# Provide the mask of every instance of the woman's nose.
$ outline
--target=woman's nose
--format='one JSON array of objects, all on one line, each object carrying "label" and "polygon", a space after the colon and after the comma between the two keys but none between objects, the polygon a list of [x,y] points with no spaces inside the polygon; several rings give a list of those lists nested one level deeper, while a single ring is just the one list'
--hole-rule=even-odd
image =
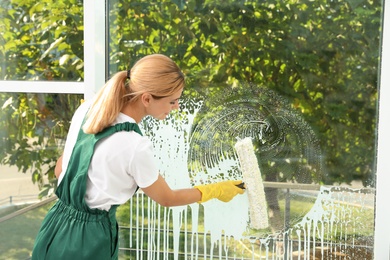
[{"label": "woman's nose", "polygon": [[179,102],[177,99],[174,104],[173,104],[171,109],[174,110],[178,110],[179,108]]}]

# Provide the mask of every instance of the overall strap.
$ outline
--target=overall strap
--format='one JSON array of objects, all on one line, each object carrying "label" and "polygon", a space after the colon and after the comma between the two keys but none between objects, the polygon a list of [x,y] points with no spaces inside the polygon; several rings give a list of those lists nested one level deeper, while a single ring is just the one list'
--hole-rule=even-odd
[{"label": "overall strap", "polygon": [[110,135],[116,132],[125,131],[134,131],[141,135],[142,136],[143,135],[139,127],[136,123],[125,122],[123,123],[119,123],[109,127],[100,132],[96,134],[95,133],[95,138],[99,140],[100,139]]}]

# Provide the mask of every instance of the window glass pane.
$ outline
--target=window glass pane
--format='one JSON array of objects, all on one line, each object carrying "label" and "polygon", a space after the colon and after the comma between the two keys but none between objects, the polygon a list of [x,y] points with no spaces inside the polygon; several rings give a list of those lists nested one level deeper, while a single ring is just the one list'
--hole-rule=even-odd
[{"label": "window glass pane", "polygon": [[[326,259],[333,257],[372,259],[374,226],[374,211],[378,67],[382,5],[380,1],[320,1],[179,1],[110,1],[109,14],[109,75],[127,68],[142,56],[153,53],[163,53],[174,59],[188,77],[180,113],[164,122],[145,121],[144,130],[154,142],[156,155],[160,162],[160,170],[172,188],[182,188],[205,182],[242,178],[245,168],[238,158],[237,140],[249,137],[253,146],[247,154],[261,173],[264,196],[256,195],[261,202],[250,203],[248,193],[226,204],[213,202],[170,210],[146,203],[140,194],[129,203],[130,216],[121,223],[128,233],[121,247],[128,248],[132,258],[142,259],[143,253],[170,259],[171,254],[192,257],[245,257],[257,259],[281,257],[285,259],[316,257]],[[260,229],[253,227],[248,209],[259,206],[267,209],[262,220],[268,222],[268,228]],[[138,215],[146,207],[150,214]]]},{"label": "window glass pane", "polygon": [[2,22],[0,29],[0,80],[32,80],[83,81],[83,14],[82,1],[29,1],[15,0],[13,1],[1,1],[0,6],[0,18]]},{"label": "window glass pane", "polygon": [[0,163],[1,170],[0,191],[0,206],[30,202],[48,194],[56,187],[56,180],[54,176],[54,169],[56,161],[62,153],[67,133],[73,113],[80,103],[83,95],[55,94],[7,93],[0,93],[0,103],[2,107],[0,114]]},{"label": "window glass pane", "polygon": [[[2,259],[31,259],[31,253],[37,233],[47,212],[54,203],[52,202],[43,206],[27,211],[27,213],[16,216],[0,223],[0,229],[3,235],[0,238],[0,250]],[[10,213],[25,209],[24,205],[15,204],[5,207],[0,207],[0,218],[4,217],[8,217]]]}]

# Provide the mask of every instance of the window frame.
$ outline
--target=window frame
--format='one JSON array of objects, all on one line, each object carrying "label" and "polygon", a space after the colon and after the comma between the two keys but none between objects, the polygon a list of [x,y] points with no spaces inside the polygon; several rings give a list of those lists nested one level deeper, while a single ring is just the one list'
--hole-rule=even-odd
[{"label": "window frame", "polygon": [[376,187],[375,214],[374,253],[374,259],[390,259],[390,225],[388,225],[388,221],[390,218],[390,211],[388,208],[388,201],[390,182],[390,161],[388,157],[390,154],[390,137],[388,134],[390,131],[390,120],[389,116],[390,112],[390,88],[386,85],[390,83],[390,74],[385,72],[390,70],[390,50],[383,47],[390,46],[390,11],[390,1],[383,1],[383,13],[382,22],[383,30],[382,40],[380,48],[381,52],[380,59],[381,59],[379,77],[379,85],[378,120],[378,125],[377,129],[378,133],[377,144]]}]

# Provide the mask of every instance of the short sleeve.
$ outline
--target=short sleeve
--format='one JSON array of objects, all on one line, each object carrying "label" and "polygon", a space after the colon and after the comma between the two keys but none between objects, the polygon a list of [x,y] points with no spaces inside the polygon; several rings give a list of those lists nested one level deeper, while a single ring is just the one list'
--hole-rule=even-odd
[{"label": "short sleeve", "polygon": [[137,184],[140,188],[144,188],[148,187],[154,183],[158,179],[158,175],[159,175],[153,151],[153,147],[151,141],[145,137],[142,137],[142,141],[138,144],[132,161],[130,165],[130,174],[134,179]]}]

